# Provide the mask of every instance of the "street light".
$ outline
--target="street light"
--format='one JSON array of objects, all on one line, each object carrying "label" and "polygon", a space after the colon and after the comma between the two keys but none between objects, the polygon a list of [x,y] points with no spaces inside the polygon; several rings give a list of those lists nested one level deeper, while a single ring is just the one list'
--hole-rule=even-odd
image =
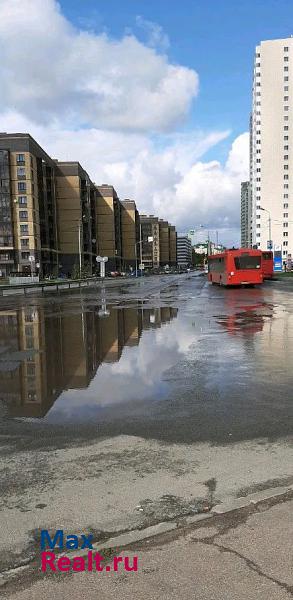
[{"label": "street light", "polygon": [[271,223],[271,215],[270,211],[264,208],[259,206],[258,209],[268,213],[269,217],[268,221],[269,223],[269,246],[271,246],[267,249],[272,249],[273,245],[272,240]]}]

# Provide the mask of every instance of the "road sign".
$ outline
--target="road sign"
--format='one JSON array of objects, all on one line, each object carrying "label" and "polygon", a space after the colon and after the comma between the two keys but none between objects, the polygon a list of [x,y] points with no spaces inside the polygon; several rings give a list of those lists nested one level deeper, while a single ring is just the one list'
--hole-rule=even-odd
[{"label": "road sign", "polygon": [[108,261],[108,257],[107,256],[101,257],[103,256],[96,256],[96,262],[105,263]]}]

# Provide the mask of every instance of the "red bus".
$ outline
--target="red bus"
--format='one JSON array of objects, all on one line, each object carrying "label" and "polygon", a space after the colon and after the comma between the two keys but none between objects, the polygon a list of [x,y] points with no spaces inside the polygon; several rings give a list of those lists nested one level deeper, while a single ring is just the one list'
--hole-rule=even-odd
[{"label": "red bus", "polygon": [[254,285],[263,283],[262,264],[262,253],[260,250],[246,249],[234,249],[227,250],[222,253],[208,256],[208,280],[213,284],[217,284],[225,286]]},{"label": "red bus", "polygon": [[262,251],[262,269],[263,279],[272,279],[274,274],[274,269],[273,252],[271,251]]}]

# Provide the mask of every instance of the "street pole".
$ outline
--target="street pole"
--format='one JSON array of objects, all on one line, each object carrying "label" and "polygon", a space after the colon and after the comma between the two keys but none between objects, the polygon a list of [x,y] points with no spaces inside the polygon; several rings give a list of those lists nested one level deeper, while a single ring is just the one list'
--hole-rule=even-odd
[{"label": "street pole", "polygon": [[80,278],[81,280],[82,268],[82,261],[81,244],[81,221],[80,219],[78,226],[78,238],[79,256],[79,272]]},{"label": "street pole", "polygon": [[135,242],[135,275],[136,279],[138,274],[137,273],[137,242]]},{"label": "street pole", "polygon": [[140,224],[140,243],[139,241],[140,245],[140,265],[141,277],[142,275],[142,267],[141,269],[142,265],[142,233],[141,222]]},{"label": "street pole", "polygon": [[271,215],[270,211],[264,208],[259,206],[259,210],[261,210],[268,213],[269,219],[268,217],[269,231],[269,242],[271,247],[267,249],[269,249],[273,250],[272,236],[271,223]]}]

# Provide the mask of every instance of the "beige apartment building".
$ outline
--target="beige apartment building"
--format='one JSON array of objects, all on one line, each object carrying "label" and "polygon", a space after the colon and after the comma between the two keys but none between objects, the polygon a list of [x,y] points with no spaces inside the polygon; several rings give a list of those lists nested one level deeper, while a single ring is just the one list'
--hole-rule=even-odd
[{"label": "beige apartment building", "polygon": [[96,196],[96,225],[97,251],[99,255],[108,257],[107,270],[121,270],[122,266],[122,252],[121,229],[121,204],[116,191],[112,185],[104,184],[100,186],[96,186],[97,195]]},{"label": "beige apartment building", "polygon": [[59,250],[59,271],[64,274],[77,276],[86,274],[91,275],[96,266],[95,260],[97,251],[96,234],[96,190],[88,175],[78,162],[60,162],[55,160],[57,215]]},{"label": "beige apartment building", "polygon": [[56,212],[55,181],[54,162],[30,135],[26,133],[0,133],[0,273],[5,276],[14,271],[30,272],[32,263],[33,271],[43,276],[54,273],[58,270]]},{"label": "beige apartment building", "polygon": [[293,170],[292,136],[293,122],[293,82],[292,78],[293,66],[293,38],[289,38],[263,41],[256,48],[254,62],[253,93],[253,104],[251,130],[250,168],[252,227],[252,244],[264,249],[272,246],[275,251],[279,251],[284,262],[293,251],[293,183],[291,179]]},{"label": "beige apartment building", "polygon": [[141,244],[139,247],[139,256],[143,263],[145,268],[159,268],[160,264],[160,240],[159,219],[153,215],[148,216],[143,214],[140,215],[141,240]]},{"label": "beige apartment building", "polygon": [[169,225],[168,224],[169,230],[169,262],[170,266],[176,266],[177,264],[177,235],[175,226]]},{"label": "beige apartment building", "polygon": [[140,232],[139,215],[134,201],[127,199],[121,202],[121,225],[122,247],[122,254],[123,262],[122,266],[124,271],[131,269],[135,269],[138,263],[139,255],[139,240]]},{"label": "beige apartment building", "polygon": [[165,266],[170,265],[170,253],[169,230],[169,226],[168,222],[163,220],[164,219],[160,219],[159,222],[159,227],[160,249],[160,264],[161,266]]}]

